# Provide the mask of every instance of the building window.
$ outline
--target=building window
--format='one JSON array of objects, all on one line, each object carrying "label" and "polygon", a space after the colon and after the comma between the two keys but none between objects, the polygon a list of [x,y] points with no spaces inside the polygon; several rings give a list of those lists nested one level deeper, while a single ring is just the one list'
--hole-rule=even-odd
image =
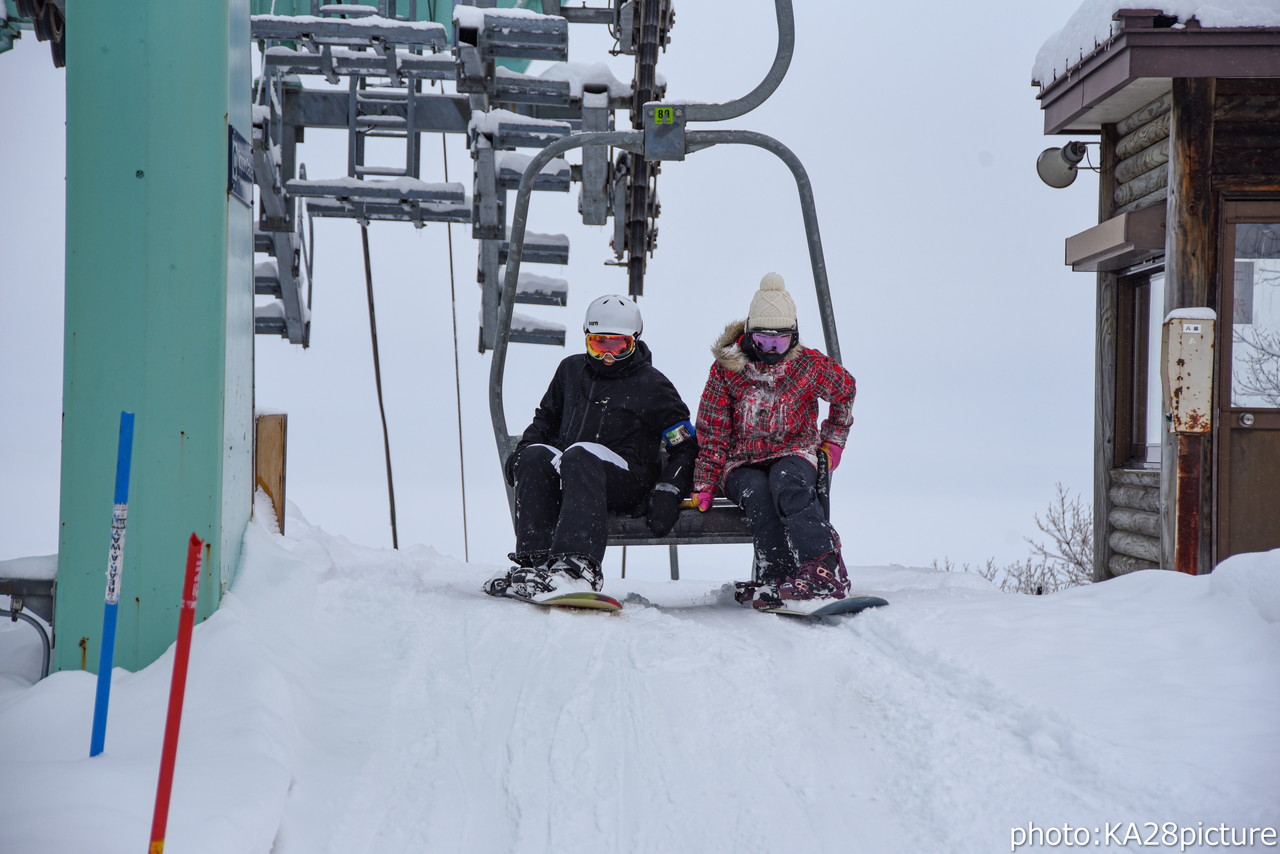
[{"label": "building window", "polygon": [[1160,462],[1163,437],[1167,430],[1167,422],[1163,411],[1161,369],[1162,326],[1165,318],[1164,293],[1165,276],[1162,271],[1151,276],[1147,284],[1148,296],[1146,327],[1146,348],[1147,352],[1145,394],[1146,399],[1143,437],[1144,463],[1157,466]]},{"label": "building window", "polygon": [[1280,408],[1280,222],[1235,223],[1234,275],[1231,324],[1231,406],[1241,408]]},{"label": "building window", "polygon": [[1115,466],[1127,468],[1155,468],[1159,466],[1162,440],[1166,427],[1161,397],[1160,363],[1161,333],[1164,316],[1164,272],[1158,269],[1119,278],[1116,359],[1116,429]]}]

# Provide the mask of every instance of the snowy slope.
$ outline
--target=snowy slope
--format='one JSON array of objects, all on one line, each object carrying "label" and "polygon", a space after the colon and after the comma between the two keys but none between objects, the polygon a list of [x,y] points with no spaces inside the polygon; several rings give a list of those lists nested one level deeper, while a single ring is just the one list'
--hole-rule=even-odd
[{"label": "snowy slope", "polygon": [[[892,567],[855,570],[856,589],[889,597],[891,607],[822,625],[751,613],[733,603],[720,581],[638,582],[609,579],[607,589],[628,601],[623,614],[552,612],[480,595],[477,585],[494,567],[467,566],[423,546],[398,552],[364,548],[310,526],[294,511],[286,538],[251,525],[241,574],[221,610],[197,629],[166,850],[184,854],[366,852],[993,852],[1010,850],[1011,828],[1176,823],[1275,828],[1280,819],[1280,552],[1237,557],[1203,579],[1153,571],[1045,598],[1003,595],[975,576]],[[136,674],[115,673],[106,754],[87,759],[94,679],[85,673],[60,673],[28,688],[38,649],[29,626],[0,627],[0,728],[0,820],[5,854],[141,851],[148,837],[172,658]]]}]

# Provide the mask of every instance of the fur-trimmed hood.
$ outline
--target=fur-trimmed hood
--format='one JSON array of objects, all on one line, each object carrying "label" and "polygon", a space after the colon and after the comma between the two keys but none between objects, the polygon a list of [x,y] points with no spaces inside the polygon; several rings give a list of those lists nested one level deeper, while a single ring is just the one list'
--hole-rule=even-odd
[{"label": "fur-trimmed hood", "polygon": [[[737,373],[742,372],[750,361],[739,345],[739,340],[746,332],[746,319],[741,319],[729,323],[711,346],[711,351],[716,361],[727,370]],[[796,359],[803,349],[799,340],[783,358],[782,363]]]}]

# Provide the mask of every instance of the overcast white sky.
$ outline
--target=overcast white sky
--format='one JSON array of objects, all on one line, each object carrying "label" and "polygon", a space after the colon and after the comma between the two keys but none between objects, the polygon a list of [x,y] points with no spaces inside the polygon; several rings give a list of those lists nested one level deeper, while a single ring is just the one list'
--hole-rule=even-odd
[{"label": "overcast white sky", "polygon": [[[835,483],[834,517],[850,566],[1019,559],[1056,482],[1089,496],[1092,462],[1094,277],[1064,268],[1062,240],[1096,222],[1096,181],[1088,173],[1067,190],[1050,190],[1035,178],[1034,157],[1049,144],[1030,79],[1037,50],[1077,8],[1079,0],[976,0],[962,5],[931,0],[911,5],[798,2],[796,55],[785,83],[768,103],[727,125],[769,133],[796,150],[813,180],[845,362],[860,383],[854,430]],[[10,53],[0,55],[0,113],[6,132],[0,175],[0,466],[7,488],[0,491],[0,559],[56,552],[61,381],[65,73],[52,67],[47,47],[28,32]],[[782,273],[799,305],[802,339],[822,346],[794,183],[783,166],[766,153],[720,146],[663,167],[659,242],[641,305],[656,361],[695,409],[711,359],[707,347],[726,322],[742,316],[762,273]],[[316,525],[366,544],[390,544],[381,438],[374,394],[358,226],[354,222],[318,220],[312,347],[306,351],[275,338],[257,337],[257,404],[290,413],[289,496]],[[392,436],[401,544],[426,543],[460,558],[464,553],[445,228],[376,223],[371,229],[384,385]],[[728,22],[724,5],[679,1],[671,45],[658,64],[674,100],[725,101],[752,89],[771,63],[776,39],[771,0],[741,0]],[[512,543],[486,399],[489,358],[476,353],[475,246],[465,228],[453,228],[471,560],[499,564]],[[539,193],[532,202],[530,229],[570,235],[570,267],[525,269],[570,280],[570,306],[526,309],[576,330],[591,298],[627,289],[624,272],[606,265],[611,228],[582,227],[576,215],[576,187],[570,195]],[[522,430],[564,350],[517,344],[508,367],[507,404],[512,432]],[[345,136],[311,132],[300,156],[312,178],[338,177],[345,171]],[[604,29],[572,26],[571,60],[610,63],[619,79],[630,80],[630,59],[608,57]],[[705,547],[680,550],[684,572],[744,559],[741,549]],[[448,140],[451,179],[469,183],[470,161],[460,137]],[[665,567],[666,549],[637,549],[628,556],[633,571]],[[423,179],[442,180],[439,137],[425,144]],[[104,550],[110,513],[110,484],[104,494]]]}]

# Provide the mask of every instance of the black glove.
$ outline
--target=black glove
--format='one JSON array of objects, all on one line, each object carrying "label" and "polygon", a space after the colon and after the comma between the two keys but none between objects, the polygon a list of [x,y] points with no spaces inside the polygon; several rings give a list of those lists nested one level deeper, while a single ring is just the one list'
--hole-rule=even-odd
[{"label": "black glove", "polygon": [[665,482],[661,482],[655,486],[650,495],[647,522],[648,528],[655,537],[665,537],[674,526],[680,513],[680,504],[685,496],[676,486]]},{"label": "black glove", "polygon": [[515,487],[516,473],[518,465],[518,459],[522,448],[518,447],[507,456],[504,465],[504,473],[507,484],[511,487]]}]

